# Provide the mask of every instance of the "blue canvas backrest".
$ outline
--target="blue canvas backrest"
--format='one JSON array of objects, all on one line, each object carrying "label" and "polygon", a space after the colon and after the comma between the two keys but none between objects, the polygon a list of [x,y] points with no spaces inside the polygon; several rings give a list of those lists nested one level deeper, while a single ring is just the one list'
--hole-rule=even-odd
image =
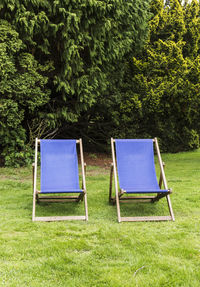
[{"label": "blue canvas backrest", "polygon": [[116,138],[115,142],[116,150],[117,166],[119,182],[120,188],[127,191],[131,190],[132,191],[136,190],[141,191],[159,190],[159,188],[156,176],[154,160],[153,141],[152,139],[137,139],[117,140]]},{"label": "blue canvas backrest", "polygon": [[76,145],[76,140],[40,140],[41,150],[41,192],[53,192],[76,191],[80,190],[79,183],[78,167],[78,163]]}]

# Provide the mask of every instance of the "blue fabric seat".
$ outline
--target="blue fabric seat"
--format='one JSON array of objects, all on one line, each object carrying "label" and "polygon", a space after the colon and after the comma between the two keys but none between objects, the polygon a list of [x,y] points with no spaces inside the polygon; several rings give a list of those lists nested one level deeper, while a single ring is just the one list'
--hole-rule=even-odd
[{"label": "blue fabric seat", "polygon": [[41,150],[41,189],[40,193],[44,193],[48,194],[53,193],[79,193],[84,191],[79,188],[79,182],[78,163],[76,147],[76,140],[40,140]]},{"label": "blue fabric seat", "polygon": [[167,190],[161,190],[158,184],[156,174],[154,161],[153,140],[151,139],[131,139],[121,140],[115,139],[116,150],[116,154],[118,175],[119,181],[120,189],[127,193],[164,193],[169,191]]}]

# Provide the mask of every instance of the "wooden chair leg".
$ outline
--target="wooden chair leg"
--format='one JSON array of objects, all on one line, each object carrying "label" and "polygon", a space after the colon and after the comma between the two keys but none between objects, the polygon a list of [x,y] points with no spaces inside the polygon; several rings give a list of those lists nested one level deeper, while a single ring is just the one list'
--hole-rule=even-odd
[{"label": "wooden chair leg", "polygon": [[36,194],[36,201],[39,205],[40,201],[38,194]]},{"label": "wooden chair leg", "polygon": [[36,220],[35,219],[35,215],[36,203],[36,197],[34,192],[33,194],[33,204],[32,217],[32,221]]},{"label": "wooden chair leg", "polygon": [[85,220],[88,221],[88,212],[87,199],[87,195],[85,192],[84,196],[84,200],[85,210]]},{"label": "wooden chair leg", "polygon": [[113,164],[111,164],[110,175],[110,179],[109,194],[109,202],[110,204],[113,200],[112,195],[112,188],[113,174]]},{"label": "wooden chair leg", "polygon": [[[163,181],[163,177],[161,172],[160,174],[159,185],[160,189],[161,189]],[[163,171],[165,167],[165,163],[163,162],[162,161],[163,169]]]},{"label": "wooden chair leg", "polygon": [[167,204],[168,202],[169,211],[173,222],[174,220],[175,222],[175,219],[172,207],[170,198],[169,193],[166,198],[167,198]]},{"label": "wooden chair leg", "polygon": [[116,193],[116,200],[117,212],[118,220],[119,224],[121,221],[120,208],[120,204],[119,200],[118,193]]},{"label": "wooden chair leg", "polygon": [[84,196],[84,195],[83,191],[82,193],[80,193],[77,199],[77,202],[82,201]]},{"label": "wooden chair leg", "polygon": [[[166,196],[166,193],[162,193],[160,193],[152,199],[152,201],[153,203],[160,200],[162,198]],[[168,195],[170,192],[167,193]]]}]

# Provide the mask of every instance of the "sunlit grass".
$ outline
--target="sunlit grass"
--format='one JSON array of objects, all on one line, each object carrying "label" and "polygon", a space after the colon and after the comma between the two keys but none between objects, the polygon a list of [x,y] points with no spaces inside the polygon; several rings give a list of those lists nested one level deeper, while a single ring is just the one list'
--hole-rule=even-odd
[{"label": "sunlit grass", "polygon": [[[165,286],[200,287],[200,151],[186,153],[174,154],[166,154],[162,156],[166,164],[166,173],[168,184],[174,190],[171,199],[175,217],[175,222],[159,222],[117,223],[116,207],[108,204],[109,170],[89,166],[86,179],[88,196],[89,221],[39,223],[31,221],[32,205],[32,180],[31,168],[12,169],[6,168],[0,168],[0,286],[40,287],[53,286],[114,286],[161,287]],[[133,216],[154,215],[168,215],[166,199],[154,204],[123,204],[122,209],[123,215]],[[55,215],[83,214],[83,203],[77,204],[69,204],[43,204],[37,208],[38,215]]]}]

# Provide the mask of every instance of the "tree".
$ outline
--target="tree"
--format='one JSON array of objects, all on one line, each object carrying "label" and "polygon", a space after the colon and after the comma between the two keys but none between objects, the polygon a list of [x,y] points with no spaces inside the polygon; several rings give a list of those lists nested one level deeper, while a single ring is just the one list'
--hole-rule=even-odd
[{"label": "tree", "polygon": [[30,157],[30,152],[29,147],[25,145],[26,141],[26,130],[25,128],[28,118],[33,117],[38,108],[48,102],[49,98],[49,90],[46,88],[47,78],[43,75],[44,67],[37,62],[31,54],[23,52],[23,44],[18,34],[14,29],[11,24],[4,20],[0,20],[0,100],[0,143],[2,151],[2,155],[4,156],[6,165],[16,165],[22,163]]},{"label": "tree", "polygon": [[[200,59],[198,54],[199,48],[199,30],[200,21],[198,16],[199,12],[199,7],[196,1],[183,7],[178,0],[171,0],[170,5],[164,6],[163,1],[159,0],[153,0],[151,10],[153,16],[149,23],[150,27],[149,39],[141,57],[133,57],[133,66],[132,90],[127,98],[125,103],[122,107],[126,117],[124,123],[129,133],[137,137],[151,137],[158,136],[161,140],[163,150],[168,151],[177,151],[195,148],[199,147],[199,128],[200,86]],[[130,128],[132,124],[135,128]]]},{"label": "tree", "polygon": [[[149,17],[148,4],[150,0],[125,0],[76,0],[49,1],[33,0],[29,1],[23,0],[2,0],[0,6],[0,17],[8,22],[14,27],[21,42],[21,52],[28,53],[30,59],[35,62],[36,71],[43,76],[46,82],[41,83],[46,92],[46,104],[42,101],[36,116],[41,121],[45,118],[51,128],[59,127],[60,129],[75,122],[86,122],[85,130],[87,131],[92,121],[98,122],[98,115],[109,113],[108,118],[112,118],[116,101],[121,101],[121,91],[130,60],[132,54],[136,55],[140,51],[146,40],[148,28],[147,23]],[[29,137],[27,128],[24,123],[27,119],[31,124],[35,119],[28,113],[24,113],[22,109],[24,115],[23,128],[27,138]],[[39,67],[43,67],[42,74],[38,71]],[[17,56],[18,50],[14,55]],[[21,104],[19,111],[23,105]]]}]

